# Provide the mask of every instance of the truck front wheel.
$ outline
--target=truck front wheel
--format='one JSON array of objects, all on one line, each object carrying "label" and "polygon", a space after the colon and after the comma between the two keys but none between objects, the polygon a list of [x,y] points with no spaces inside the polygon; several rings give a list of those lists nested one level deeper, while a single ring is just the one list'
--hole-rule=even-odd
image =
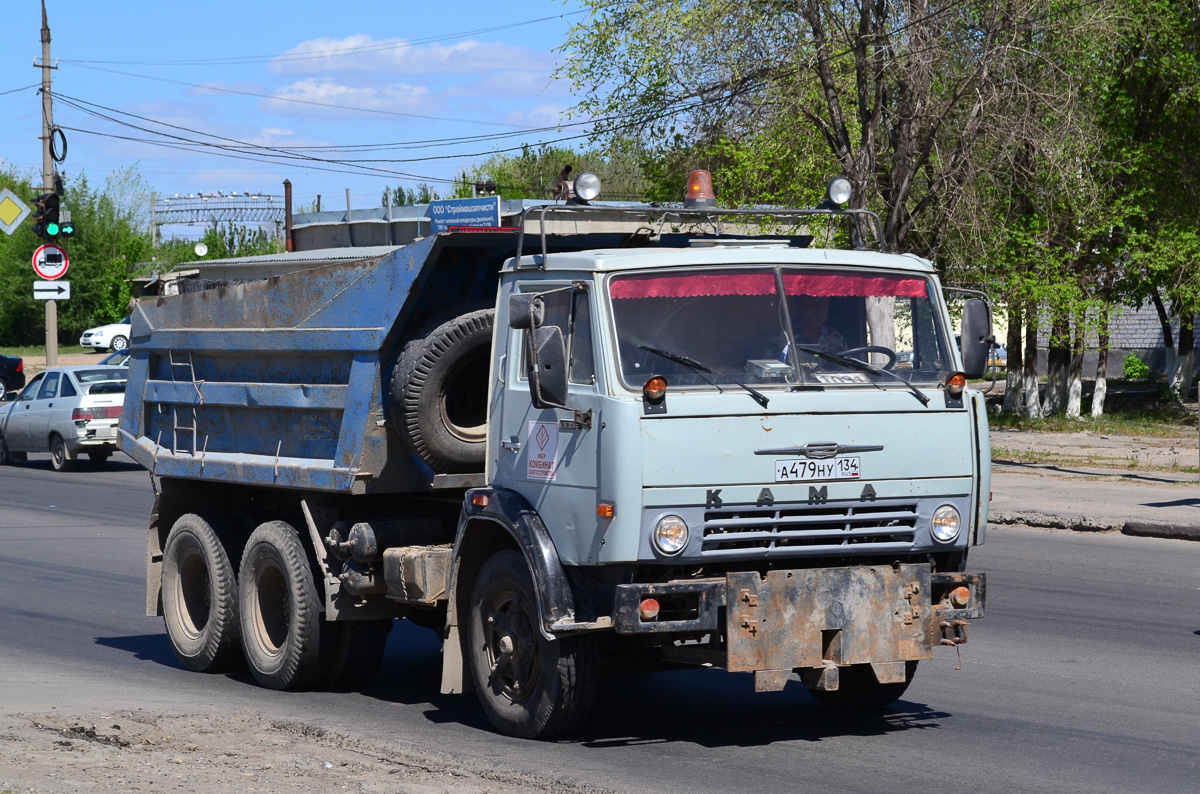
[{"label": "truck front wheel", "polygon": [[918,661],[907,661],[906,666],[906,680],[902,683],[880,684],[869,664],[859,664],[841,668],[839,672],[840,683],[838,690],[828,691],[809,689],[810,694],[821,704],[832,709],[851,711],[879,711],[902,697],[913,679],[918,665]]},{"label": "truck front wheel", "polygon": [[507,549],[492,556],[479,573],[470,602],[467,638],[470,671],[484,711],[494,726],[504,734],[525,738],[548,739],[574,729],[591,709],[597,678],[596,648],[593,636],[584,636],[547,640],[540,631],[536,592],[522,554]]},{"label": "truck front wheel", "polygon": [[169,533],[163,550],[162,591],[164,621],[173,651],[184,668],[198,672],[220,672],[236,667],[240,657],[236,572],[218,533],[222,521],[217,517],[202,517],[196,514],[185,514],[176,521]]},{"label": "truck front wheel", "polygon": [[331,639],[321,616],[321,604],[305,550],[295,529],[284,521],[272,521],[260,525],[248,539],[239,570],[239,607],[243,653],[254,677],[261,686],[278,690],[300,690],[318,683],[322,672],[328,668],[328,660],[322,658],[322,642],[327,646],[327,657]]}]

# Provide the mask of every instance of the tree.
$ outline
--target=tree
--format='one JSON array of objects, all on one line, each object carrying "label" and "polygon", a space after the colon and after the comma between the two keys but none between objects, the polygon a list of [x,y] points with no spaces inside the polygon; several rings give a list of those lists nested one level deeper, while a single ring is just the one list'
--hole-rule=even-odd
[{"label": "tree", "polygon": [[[939,252],[948,219],[954,214],[985,119],[1002,109],[999,104],[1010,58],[1021,46],[1018,22],[1047,5],[1043,0],[1001,4],[980,2],[936,5],[923,0],[883,0],[862,4],[839,0],[797,0],[791,4],[738,0],[716,4],[695,0],[588,0],[592,14],[569,34],[565,72],[583,95],[577,112],[597,118],[597,133],[604,139],[635,137],[649,149],[674,147],[678,135],[703,149],[725,148],[744,162],[768,163],[771,176],[810,175],[816,164],[836,165],[853,183],[851,206],[881,209],[886,218],[884,242],[890,251],[913,251],[931,257]],[[807,182],[815,204],[825,180]],[[823,143],[824,153],[816,153],[813,140]]]}]

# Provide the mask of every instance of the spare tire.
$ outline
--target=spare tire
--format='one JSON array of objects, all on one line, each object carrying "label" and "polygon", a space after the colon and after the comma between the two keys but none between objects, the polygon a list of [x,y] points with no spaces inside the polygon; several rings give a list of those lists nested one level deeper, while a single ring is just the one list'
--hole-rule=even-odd
[{"label": "spare tire", "polygon": [[393,420],[405,441],[420,458],[441,474],[478,471],[483,469],[486,454],[487,398],[494,310],[489,308],[458,316],[420,334],[405,345],[394,371],[391,383],[391,408]]}]

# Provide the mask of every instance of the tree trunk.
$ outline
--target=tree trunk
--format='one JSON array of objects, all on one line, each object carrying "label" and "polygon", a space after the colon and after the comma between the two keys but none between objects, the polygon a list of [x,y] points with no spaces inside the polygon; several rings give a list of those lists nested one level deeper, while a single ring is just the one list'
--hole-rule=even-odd
[{"label": "tree trunk", "polygon": [[[885,347],[895,351],[897,347],[895,333],[895,297],[866,297],[866,312],[871,345]],[[878,366],[882,366],[887,363],[887,357],[879,353],[870,353],[868,362]]]},{"label": "tree trunk", "polygon": [[1068,419],[1079,419],[1081,414],[1082,384],[1083,357],[1084,351],[1085,317],[1083,313],[1077,313],[1075,320],[1075,326],[1071,353],[1066,404],[1066,415]]},{"label": "tree trunk", "polygon": [[1175,369],[1175,350],[1169,314],[1166,309],[1157,288],[1151,290],[1151,298],[1154,305],[1161,325],[1165,355],[1165,372],[1169,383]]},{"label": "tree trunk", "polygon": [[1037,376],[1037,363],[1038,355],[1037,344],[1038,322],[1036,305],[1031,303],[1026,308],[1026,320],[1024,358],[1024,378],[1025,414],[1032,419],[1038,419],[1042,417],[1041,403],[1039,396],[1039,386]]},{"label": "tree trunk", "polygon": [[1008,310],[1006,381],[1002,409],[1004,413],[1014,415],[1022,412],[1023,404],[1024,386],[1022,368],[1022,315],[1019,304],[1012,304]]},{"label": "tree trunk", "polygon": [[1043,406],[1043,415],[1048,416],[1065,412],[1068,372],[1070,364],[1070,329],[1067,314],[1060,312],[1054,312],[1048,350],[1048,368],[1046,388]]},{"label": "tree trunk", "polygon": [[1109,310],[1106,304],[1102,311],[1098,336],[1098,355],[1096,369],[1096,376],[1091,413],[1093,418],[1103,417],[1107,385],[1106,379],[1109,350]]},{"label": "tree trunk", "polygon": [[1189,395],[1192,378],[1195,370],[1194,335],[1194,318],[1184,316],[1181,312],[1177,355],[1170,388],[1178,400],[1185,400]]}]

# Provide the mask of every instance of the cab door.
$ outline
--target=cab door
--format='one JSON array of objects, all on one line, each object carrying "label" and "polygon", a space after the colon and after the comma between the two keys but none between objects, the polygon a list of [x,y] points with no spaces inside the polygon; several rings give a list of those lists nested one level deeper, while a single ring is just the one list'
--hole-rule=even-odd
[{"label": "cab door", "polygon": [[38,373],[26,386],[10,410],[6,421],[0,429],[9,448],[14,451],[30,451],[30,439],[29,426],[32,416],[32,409],[46,373]]},{"label": "cab door", "polygon": [[543,293],[545,308],[543,326],[559,326],[567,346],[568,388],[567,408],[534,408],[530,394],[524,331],[508,329],[503,352],[503,384],[496,384],[500,399],[493,402],[493,426],[499,428],[493,460],[494,484],[520,492],[537,510],[555,542],[559,557],[567,564],[586,562],[598,556],[601,526],[596,507],[600,483],[599,435],[602,424],[600,393],[593,353],[592,296],[587,290],[539,281],[516,286],[519,291]]}]

